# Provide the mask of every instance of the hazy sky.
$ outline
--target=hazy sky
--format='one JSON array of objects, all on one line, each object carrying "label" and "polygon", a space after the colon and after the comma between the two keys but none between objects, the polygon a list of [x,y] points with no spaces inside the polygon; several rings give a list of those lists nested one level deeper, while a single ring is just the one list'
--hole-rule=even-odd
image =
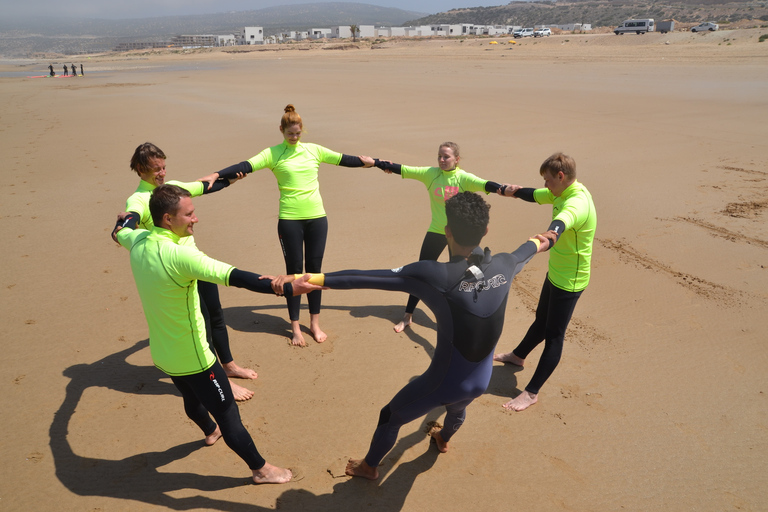
[{"label": "hazy sky", "polygon": [[[3,17],[31,16],[38,15],[117,19],[212,13],[253,10],[280,5],[316,3],[324,3],[323,0],[128,0],[0,0],[0,11]],[[419,12],[430,13],[444,12],[453,8],[483,6],[506,5],[510,0],[372,0],[358,2]]]}]

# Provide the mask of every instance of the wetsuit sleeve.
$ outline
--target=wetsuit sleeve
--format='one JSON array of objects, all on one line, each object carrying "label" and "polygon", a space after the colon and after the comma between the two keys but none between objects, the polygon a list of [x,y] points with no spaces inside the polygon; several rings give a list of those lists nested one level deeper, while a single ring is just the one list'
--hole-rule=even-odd
[{"label": "wetsuit sleeve", "polygon": [[223,178],[218,178],[212,185],[210,189],[207,187],[207,183],[201,182],[205,185],[203,190],[203,194],[208,194],[222,190],[230,185],[229,179]]},{"label": "wetsuit sleeve", "polygon": [[536,202],[534,198],[534,188],[521,188],[513,195],[516,197],[528,202]]},{"label": "wetsuit sleeve", "polygon": [[[560,237],[564,232],[567,227],[563,221],[559,219],[554,219],[548,227],[548,231],[555,231],[557,235],[557,241]],[[554,244],[555,243],[551,243],[547,250],[551,249]]]},{"label": "wetsuit sleeve", "polygon": [[113,230],[111,234],[111,238],[116,242],[121,243],[117,236],[119,232],[124,228],[126,228],[129,230],[135,230],[137,225],[140,220],[140,216],[138,213],[131,211],[126,218],[121,221],[118,219]]},{"label": "wetsuit sleeve", "polygon": [[522,269],[536,254],[538,250],[538,245],[529,239],[509,255],[513,261],[514,268],[511,274],[510,278],[514,278]]},{"label": "wetsuit sleeve", "polygon": [[[271,281],[267,279],[261,279],[259,274],[241,270],[234,268],[229,276],[229,286],[244,288],[257,293],[271,294],[276,295],[271,286]],[[293,288],[291,283],[285,283],[283,287],[285,296],[293,296]]]},{"label": "wetsuit sleeve", "polygon": [[228,167],[219,171],[219,178],[226,180],[236,179],[238,174],[245,174],[253,172],[252,164],[248,161],[244,161],[237,164]]},{"label": "wetsuit sleeve", "polygon": [[354,156],[345,154],[342,154],[341,159],[337,165],[347,167],[364,167],[364,163],[362,161],[358,156]]},{"label": "wetsuit sleeve", "polygon": [[491,181],[487,181],[485,185],[485,191],[489,193],[495,193],[500,189],[503,187],[498,183]]},{"label": "wetsuit sleeve", "polygon": [[402,166],[399,164],[387,162],[382,161],[376,158],[374,165],[378,168],[386,171],[390,171],[396,174],[400,175]]}]

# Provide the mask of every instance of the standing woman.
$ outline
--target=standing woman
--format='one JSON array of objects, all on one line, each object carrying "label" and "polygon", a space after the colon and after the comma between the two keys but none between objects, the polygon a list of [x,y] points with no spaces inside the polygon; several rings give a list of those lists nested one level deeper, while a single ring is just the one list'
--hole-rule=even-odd
[{"label": "standing woman", "polygon": [[[268,167],[276,177],[280,192],[278,234],[286,265],[286,274],[308,273],[320,273],[327,237],[328,224],[319,189],[318,174],[319,164],[324,163],[349,167],[372,167],[375,160],[366,156],[354,156],[338,153],[319,145],[300,141],[303,129],[302,119],[292,104],[285,106],[279,129],[285,140],[281,144],[268,148],[248,160],[219,171],[218,178],[232,179],[240,173],[249,173]],[[310,333],[319,344],[328,338],[318,324],[321,304],[321,290],[307,294],[310,314]],[[299,322],[300,312],[300,297],[286,297],[292,331],[292,345],[306,346]]]},{"label": "standing woman", "polygon": [[[500,184],[480,178],[459,168],[460,155],[458,145],[453,142],[444,142],[438,147],[438,167],[413,167],[375,159],[375,165],[386,172],[398,174],[404,179],[414,179],[423,183],[427,188],[429,194],[432,217],[431,223],[424,238],[418,260],[437,260],[447,245],[445,230],[447,222],[445,210],[445,201],[462,192],[497,192],[502,188]],[[402,332],[412,321],[412,315],[419,301],[416,296],[410,294],[403,318],[394,328],[395,332]]]}]

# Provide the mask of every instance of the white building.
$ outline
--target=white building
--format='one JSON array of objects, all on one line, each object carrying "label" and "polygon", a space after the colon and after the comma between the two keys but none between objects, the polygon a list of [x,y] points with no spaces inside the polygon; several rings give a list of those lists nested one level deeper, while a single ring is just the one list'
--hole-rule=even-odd
[{"label": "white building", "polygon": [[311,39],[332,38],[332,29],[328,28],[312,28],[309,35]]},{"label": "white building", "polygon": [[228,35],[218,35],[216,43],[217,46],[232,46],[236,45],[237,39],[233,33]]},{"label": "white building", "polygon": [[263,27],[245,27],[240,35],[240,40],[239,44],[243,45],[247,45],[264,44],[264,36]]}]

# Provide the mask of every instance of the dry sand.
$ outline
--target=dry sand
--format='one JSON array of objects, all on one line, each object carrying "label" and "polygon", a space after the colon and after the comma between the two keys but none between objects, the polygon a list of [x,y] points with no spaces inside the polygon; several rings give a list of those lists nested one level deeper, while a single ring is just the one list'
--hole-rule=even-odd
[{"label": "dry sand", "polygon": [[[264,51],[235,54],[215,51],[93,57],[85,61],[84,79],[0,78],[0,144],[5,168],[0,211],[3,378],[0,384],[3,419],[0,510],[149,511],[153,510],[533,510],[604,511],[627,510],[765,510],[768,505],[768,395],[765,318],[768,304],[768,43],[758,43],[759,29],[702,34],[554,36],[545,40],[489,45],[488,40],[388,42],[376,49]],[[436,338],[432,315],[421,307],[414,328],[397,336],[390,327],[401,316],[405,295],[370,291],[326,291],[322,319],[330,340],[301,349],[288,346],[289,325],[282,300],[223,287],[221,293],[237,362],[259,370],[254,399],[241,405],[242,418],[269,462],[297,469],[297,479],[284,486],[248,486],[248,468],[221,442],[203,449],[199,430],[186,418],[171,382],[150,364],[146,326],[125,253],[108,239],[113,220],[138,182],[127,164],[135,146],[152,140],[168,153],[168,178],[189,181],[247,158],[280,141],[278,121],[286,103],[294,103],[307,125],[304,139],[350,154],[366,154],[412,165],[433,165],[438,144],[449,139],[461,144],[464,169],[493,180],[539,187],[538,165],[557,149],[576,157],[580,180],[592,190],[600,217],[590,285],[578,304],[560,365],[542,391],[539,404],[519,414],[500,407],[528,383],[540,351],[534,352],[524,371],[496,365],[488,392],[469,408],[467,422],[447,454],[439,454],[423,432],[427,422],[443,418],[438,410],[404,427],[377,483],[342,476],[347,457],[364,455],[381,408],[400,387],[427,368]],[[395,267],[415,260],[430,215],[423,185],[375,171],[322,167],[321,186],[330,226],[324,269]],[[283,263],[276,237],[277,191],[272,174],[264,170],[220,194],[198,199],[197,244],[208,254],[248,270],[279,274]],[[510,250],[549,224],[550,208],[491,196],[492,222],[485,244],[497,251]],[[536,258],[515,281],[499,350],[512,350],[531,321],[548,257]],[[44,74],[47,61],[34,66],[5,65],[0,71]]]}]

